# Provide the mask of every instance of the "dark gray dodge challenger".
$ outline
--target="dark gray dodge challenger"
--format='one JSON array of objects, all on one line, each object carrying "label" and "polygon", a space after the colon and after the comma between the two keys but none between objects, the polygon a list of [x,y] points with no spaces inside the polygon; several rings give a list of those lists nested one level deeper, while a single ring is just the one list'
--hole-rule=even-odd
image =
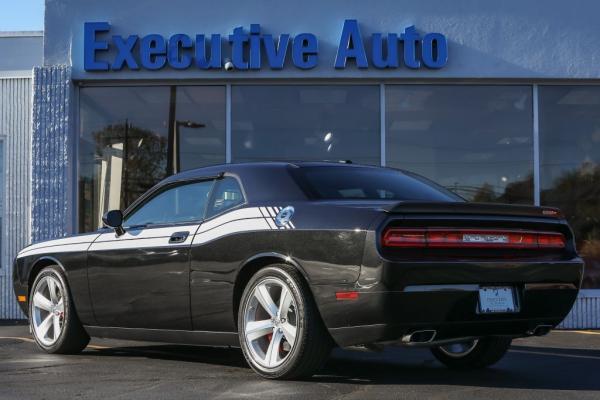
[{"label": "dark gray dodge challenger", "polygon": [[250,366],[263,377],[289,379],[312,375],[323,364],[333,346],[363,346],[376,349],[384,345],[426,346],[445,365],[456,368],[481,368],[495,363],[505,354],[513,338],[546,334],[567,315],[578,293],[584,265],[576,251],[573,234],[559,210],[543,207],[472,203],[413,173],[384,168],[324,162],[285,163],[274,162],[214,166],[180,173],[161,181],[123,212],[114,209],[103,216],[104,227],[95,232],[34,244],[22,250],[14,262],[14,289],[40,348],[50,353],[77,353],[84,349],[92,336],[219,346],[240,346]]}]

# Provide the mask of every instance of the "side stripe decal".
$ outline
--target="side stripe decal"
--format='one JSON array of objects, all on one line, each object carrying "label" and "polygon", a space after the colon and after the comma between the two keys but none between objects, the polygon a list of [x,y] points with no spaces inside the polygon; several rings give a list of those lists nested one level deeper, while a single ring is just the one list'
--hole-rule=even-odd
[{"label": "side stripe decal", "polygon": [[55,245],[45,247],[40,247],[27,251],[23,251],[18,254],[17,258],[20,258],[40,254],[47,254],[63,252],[81,252],[85,251],[89,248],[91,243],[77,243],[73,244]]},{"label": "side stripe decal", "polygon": [[251,207],[234,211],[223,215],[201,225],[192,242],[192,245],[203,244],[230,234],[240,232],[288,229],[295,229],[295,226],[290,221],[286,226],[278,227],[275,222],[275,218],[279,212],[284,208],[267,206],[263,207]]},{"label": "side stripe decal", "polygon": [[[80,235],[72,237],[69,237],[46,241],[34,244],[22,249],[18,254],[18,258],[23,256],[43,253],[53,251],[52,247],[56,247],[56,251],[60,247],[69,246],[69,248],[75,248],[71,245],[83,245],[86,247],[96,239],[100,235],[97,233],[91,233],[93,234]],[[70,250],[74,252],[78,250]]]},{"label": "side stripe decal", "polygon": [[[255,231],[295,229],[295,225],[290,221],[283,226],[277,226],[274,219],[283,208],[278,206],[266,206],[264,207],[252,207],[237,209],[200,224],[171,227],[145,229],[126,232],[121,238],[116,238],[114,232],[109,232],[101,234],[97,233],[69,238],[64,238],[41,243],[25,248],[18,254],[18,258],[33,255],[65,252],[92,251],[102,251],[124,249],[160,247],[178,247],[201,244],[226,236],[233,233]],[[169,244],[170,234],[181,231],[190,231],[189,237],[183,243]]]}]

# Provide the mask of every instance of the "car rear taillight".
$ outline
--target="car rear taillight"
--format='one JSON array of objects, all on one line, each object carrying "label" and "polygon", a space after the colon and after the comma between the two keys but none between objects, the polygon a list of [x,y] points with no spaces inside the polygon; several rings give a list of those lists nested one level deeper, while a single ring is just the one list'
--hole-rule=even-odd
[{"label": "car rear taillight", "polygon": [[547,248],[560,249],[565,248],[566,240],[563,234],[556,232],[539,232],[533,231],[470,229],[440,228],[390,228],[384,231],[382,239],[383,246],[388,247],[423,248],[496,248],[529,249]]}]

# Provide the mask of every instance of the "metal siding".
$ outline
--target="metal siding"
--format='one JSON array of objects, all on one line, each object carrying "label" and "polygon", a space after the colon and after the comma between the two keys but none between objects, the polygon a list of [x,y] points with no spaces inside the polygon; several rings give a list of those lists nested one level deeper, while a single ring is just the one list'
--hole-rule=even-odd
[{"label": "metal siding", "polygon": [[600,329],[600,290],[594,289],[589,289],[587,290],[581,290],[578,298],[569,314],[558,328],[565,329]]},{"label": "metal siding", "polygon": [[12,262],[17,252],[30,242],[29,224],[31,145],[31,78],[14,78],[4,79],[0,78],[0,135],[4,143],[4,187],[2,191],[4,198],[2,233],[2,253],[0,259],[0,319],[18,319],[24,318],[14,296],[12,286]]}]

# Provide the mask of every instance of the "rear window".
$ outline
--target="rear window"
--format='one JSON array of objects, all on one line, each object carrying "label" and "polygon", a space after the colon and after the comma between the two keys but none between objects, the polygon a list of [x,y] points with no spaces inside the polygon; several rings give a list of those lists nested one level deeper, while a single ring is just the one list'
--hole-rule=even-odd
[{"label": "rear window", "polygon": [[415,201],[463,201],[463,199],[444,188],[424,178],[414,174],[389,169],[364,167],[324,166],[316,167],[303,167],[296,169],[294,173],[300,185],[311,198],[320,199],[349,199]]}]

